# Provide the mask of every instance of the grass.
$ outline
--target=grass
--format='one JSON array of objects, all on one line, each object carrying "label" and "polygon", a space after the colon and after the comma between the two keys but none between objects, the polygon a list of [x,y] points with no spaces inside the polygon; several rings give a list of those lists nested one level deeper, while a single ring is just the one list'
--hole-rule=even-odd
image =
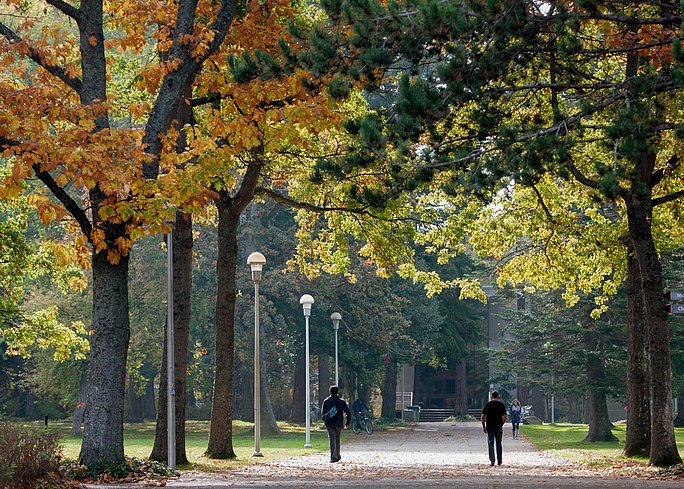
[{"label": "grass", "polygon": [[[618,438],[619,442],[587,442],[583,441],[588,432],[588,426],[581,424],[547,424],[545,425],[523,425],[521,430],[525,437],[539,449],[563,458],[584,463],[593,466],[610,466],[627,459],[621,454],[624,447],[626,432],[625,434],[626,424],[617,424],[613,430],[613,434]],[[684,428],[676,428],[675,433],[680,454],[684,457]]]},{"label": "grass", "polygon": [[[238,458],[231,460],[213,460],[204,456],[208,441],[209,421],[186,421],[186,452],[191,465],[181,466],[181,470],[195,470],[206,471],[223,470],[266,460],[328,451],[328,433],[316,424],[311,427],[311,440],[312,448],[305,449],[305,426],[296,424],[279,423],[283,436],[265,436],[262,432],[261,447],[264,458],[252,458],[254,446],[253,424],[240,421],[233,421],[233,446]],[[148,458],[154,442],[155,422],[148,423],[124,424],[124,439],[125,455],[131,457]],[[70,436],[70,422],[50,422],[48,430],[61,434],[61,444],[64,450],[64,458],[76,461],[80,450],[81,438]]]}]

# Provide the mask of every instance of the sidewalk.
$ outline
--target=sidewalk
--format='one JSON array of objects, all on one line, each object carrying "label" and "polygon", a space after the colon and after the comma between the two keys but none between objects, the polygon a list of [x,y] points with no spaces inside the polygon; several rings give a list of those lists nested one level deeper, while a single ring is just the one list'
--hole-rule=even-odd
[{"label": "sidewalk", "polygon": [[513,440],[507,431],[504,437],[503,465],[491,467],[488,460],[486,438],[479,423],[444,423],[422,423],[401,430],[354,435],[346,430],[342,445],[342,461],[331,465],[328,454],[315,454],[262,463],[227,473],[213,474],[185,474],[179,480],[169,481],[168,487],[203,489],[223,487],[240,488],[305,487],[404,488],[415,487],[496,488],[515,487],[522,488],[641,488],[652,489],[682,488],[682,481],[661,481],[638,479],[607,479],[597,476],[596,472],[564,460],[544,456],[535,450],[532,445],[521,439]]}]

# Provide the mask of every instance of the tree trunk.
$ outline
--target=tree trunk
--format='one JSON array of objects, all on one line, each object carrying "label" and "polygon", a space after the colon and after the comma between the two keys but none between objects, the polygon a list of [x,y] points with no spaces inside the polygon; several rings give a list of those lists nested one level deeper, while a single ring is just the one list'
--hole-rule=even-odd
[{"label": "tree trunk", "polygon": [[[682,461],[677,449],[674,431],[674,415],[672,401],[670,338],[665,296],[663,292],[662,266],[654,242],[651,229],[652,215],[650,196],[645,200],[640,199],[640,192],[644,190],[639,186],[627,202],[627,210],[629,238],[634,250],[640,276],[640,283],[645,310],[649,321],[649,349],[651,364],[652,407],[653,411],[651,422],[651,442],[649,463],[656,466],[671,466]],[[655,159],[655,155],[646,156]]]},{"label": "tree trunk", "polygon": [[679,390],[679,394],[677,398],[677,415],[674,421],[674,425],[677,427],[684,427],[684,382],[681,383]]},{"label": "tree trunk", "polygon": [[627,265],[627,348],[628,352],[626,405],[627,411],[626,437],[624,455],[628,457],[646,457],[650,451],[651,429],[650,394],[647,345],[648,341],[648,323],[639,281],[638,264],[634,254],[633,246],[628,242]]},{"label": "tree trunk", "polygon": [[217,280],[215,346],[215,369],[209,440],[206,455],[212,458],[226,459],[235,457],[232,439],[233,402],[234,326],[236,295],[236,275],[238,250],[237,241],[237,231],[239,220],[239,213],[234,212],[229,196],[222,195],[216,202],[219,216],[218,229],[218,240],[219,246],[217,262]]},{"label": "tree trunk", "polygon": [[323,401],[328,395],[330,386],[332,385],[330,380],[331,374],[330,356],[324,352],[318,354],[318,381],[319,379],[318,405],[322,406]]},{"label": "tree trunk", "polygon": [[384,418],[392,419],[396,418],[396,399],[397,377],[397,364],[393,359],[388,357],[385,363],[385,375],[382,390],[382,399],[383,397],[381,412],[381,416]]},{"label": "tree trunk", "polygon": [[291,419],[295,422],[305,422],[305,417],[306,389],[305,391],[306,375],[305,370],[306,364],[305,351],[300,351],[297,355],[293,381],[292,404],[292,412]]},{"label": "tree trunk", "polygon": [[467,415],[468,410],[467,385],[467,378],[466,359],[462,358],[456,362],[455,369],[455,394],[454,415]]},{"label": "tree trunk", "polygon": [[532,407],[534,415],[540,419],[545,422],[547,421],[546,412],[546,408],[544,400],[544,395],[541,389],[537,386],[533,386],[531,390],[532,402]]},{"label": "tree trunk", "polygon": [[81,464],[90,465],[100,462],[117,462],[124,459],[123,440],[123,422],[126,362],[130,335],[128,291],[128,272],[129,258],[124,255],[116,266],[108,261],[106,252],[94,253],[92,258],[93,298],[92,326],[93,332],[90,338],[90,357],[88,373],[84,433],[79,460]]},{"label": "tree trunk", "polygon": [[582,412],[582,408],[581,397],[574,395],[570,395],[568,398],[568,407],[567,418],[570,423],[581,423],[583,419]]},{"label": "tree trunk", "polygon": [[81,427],[84,418],[85,412],[87,388],[87,369],[82,371],[79,386],[79,393],[75,409],[74,410],[72,422],[71,433],[70,433],[72,437],[81,437]]},{"label": "tree trunk", "polygon": [[237,419],[250,422],[254,422],[254,401],[253,394],[254,390],[253,379],[253,371],[246,361],[241,360],[239,355],[236,355],[235,364],[235,377],[238,381],[234,387],[234,394],[233,399],[234,403],[233,412],[233,419]]},{"label": "tree trunk", "polygon": [[[176,463],[180,465],[188,465],[185,443],[185,420],[187,363],[191,310],[193,237],[192,232],[192,215],[177,212],[172,236],[173,256],[173,300],[174,328],[174,387],[175,391],[174,402],[175,411]],[[150,459],[160,461],[168,461],[167,410],[167,353],[164,347],[160,372],[158,406],[155,439]],[[166,346],[166,324],[164,337]]]},{"label": "tree trunk", "polygon": [[[586,361],[587,375],[589,383],[588,397],[588,416],[589,432],[583,441],[590,442],[615,442],[619,440],[613,435],[611,430],[612,424],[609,419],[605,389],[606,389],[605,366],[601,354],[601,346],[599,341],[595,334],[590,331],[585,331],[585,346],[588,356]],[[593,327],[588,317],[585,325],[588,329]]]},{"label": "tree trunk", "polygon": [[266,356],[266,350],[264,344],[262,331],[260,329],[260,367],[261,379],[260,383],[261,399],[261,432],[265,435],[276,435],[281,436],[282,432],[278,426],[274,413],[271,401],[267,382],[268,374]]}]

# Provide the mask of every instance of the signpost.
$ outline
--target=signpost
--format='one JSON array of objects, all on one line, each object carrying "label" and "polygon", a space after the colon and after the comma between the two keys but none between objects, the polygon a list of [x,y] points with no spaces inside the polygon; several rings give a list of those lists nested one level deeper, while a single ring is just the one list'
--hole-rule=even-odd
[{"label": "signpost", "polygon": [[684,291],[666,291],[666,299],[670,301],[676,301],[668,306],[668,312],[671,314],[684,314]]},{"label": "signpost", "polygon": [[684,291],[667,291],[666,296],[667,300],[672,301],[684,301]]}]

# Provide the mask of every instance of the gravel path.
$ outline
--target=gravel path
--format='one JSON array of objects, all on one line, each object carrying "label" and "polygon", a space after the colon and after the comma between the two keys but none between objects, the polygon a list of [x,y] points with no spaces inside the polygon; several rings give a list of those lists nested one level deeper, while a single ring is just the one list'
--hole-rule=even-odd
[{"label": "gravel path", "polygon": [[513,440],[507,432],[504,437],[503,466],[490,467],[487,455],[486,436],[482,432],[479,423],[421,423],[413,427],[393,431],[354,435],[345,431],[342,447],[342,461],[331,465],[328,454],[316,454],[261,463],[227,473],[213,474],[185,474],[180,479],[169,481],[168,487],[203,489],[223,487],[241,488],[302,487],[406,488],[413,487],[493,488],[513,487],[576,488],[675,488],[683,489],[682,481],[670,481],[620,478],[616,479],[602,478],[592,470],[564,460],[543,455],[522,439]]}]

